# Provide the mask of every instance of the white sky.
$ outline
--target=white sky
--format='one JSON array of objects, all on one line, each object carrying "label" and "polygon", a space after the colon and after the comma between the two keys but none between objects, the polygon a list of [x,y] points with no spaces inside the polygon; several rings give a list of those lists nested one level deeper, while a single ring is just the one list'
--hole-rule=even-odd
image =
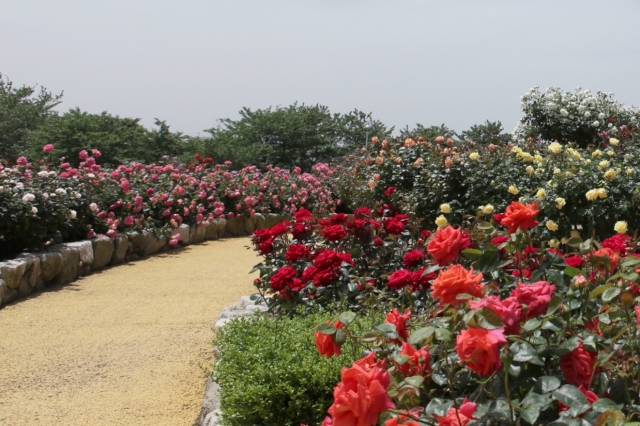
[{"label": "white sky", "polygon": [[171,0],[12,0],[0,5],[0,69],[17,84],[42,85],[54,92],[64,91],[62,111],[76,106],[96,114],[104,110],[116,115],[142,118],[142,123],[150,127],[155,117],[167,120],[173,129],[194,135],[216,125],[218,118],[236,118],[240,107],[261,108],[298,102],[327,104],[333,112],[348,112],[356,107],[397,128],[418,123],[426,125],[445,123],[459,132],[486,119],[502,121],[509,132],[520,117],[519,97],[534,85],[612,91],[624,104],[640,104],[640,27],[637,22],[639,0],[530,0],[449,0],[445,1],[375,0],[235,0],[229,1]]}]

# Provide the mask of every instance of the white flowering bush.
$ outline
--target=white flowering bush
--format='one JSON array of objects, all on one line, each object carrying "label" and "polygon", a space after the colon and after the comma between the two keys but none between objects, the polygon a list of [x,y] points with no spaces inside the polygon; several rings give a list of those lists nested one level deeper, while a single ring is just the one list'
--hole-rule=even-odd
[{"label": "white flowering bush", "polygon": [[524,115],[516,132],[521,138],[531,137],[548,141],[557,141],[563,144],[573,142],[581,147],[605,141],[612,137],[620,139],[636,140],[638,123],[640,116],[638,108],[631,106],[626,106],[614,99],[612,93],[598,92],[594,94],[588,90],[577,89],[575,93],[564,92],[559,88],[550,88],[542,93],[537,86],[521,97],[521,105]]}]

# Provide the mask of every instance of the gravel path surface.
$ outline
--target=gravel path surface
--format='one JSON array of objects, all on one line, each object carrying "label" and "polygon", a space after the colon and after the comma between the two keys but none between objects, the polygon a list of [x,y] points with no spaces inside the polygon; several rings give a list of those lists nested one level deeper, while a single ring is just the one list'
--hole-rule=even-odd
[{"label": "gravel path surface", "polygon": [[0,425],[192,425],[200,411],[208,367],[212,363],[211,329],[223,308],[236,302],[240,296],[253,293],[252,276],[246,274],[258,260],[253,251],[244,249],[250,242],[248,237],[208,242],[105,270],[65,286],[41,293],[0,310]]}]

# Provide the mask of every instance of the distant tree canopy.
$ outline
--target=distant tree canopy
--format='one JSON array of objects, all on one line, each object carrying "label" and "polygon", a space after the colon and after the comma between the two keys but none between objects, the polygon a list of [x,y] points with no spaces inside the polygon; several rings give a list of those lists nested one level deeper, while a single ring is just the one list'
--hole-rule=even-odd
[{"label": "distant tree canopy", "polygon": [[[61,114],[52,109],[61,103],[62,94],[54,95],[42,87],[38,93],[34,87],[16,88],[10,83],[0,86],[0,158],[12,161],[23,154],[34,160],[43,157],[42,146],[52,143],[55,147],[52,156],[62,158],[74,165],[79,164],[78,151],[96,148],[102,152],[100,163],[113,166],[130,161],[157,162],[166,157],[176,157],[187,163],[197,152],[220,162],[230,160],[237,169],[252,164],[262,167],[271,164],[285,168],[298,166],[307,171],[317,162],[330,162],[365,146],[367,139],[376,136],[381,139],[391,137],[394,130],[373,119],[371,114],[355,109],[347,114],[331,113],[327,106],[298,104],[253,110],[245,107],[239,113],[239,119],[221,119],[218,126],[205,130],[209,135],[193,137],[173,132],[165,121],[155,119],[155,129],[148,129],[141,125],[138,118],[124,118],[105,112],[94,114],[75,108]],[[457,138],[464,142],[504,144],[511,139],[511,135],[504,133],[501,122],[488,122],[475,126],[459,134],[444,125],[426,127],[418,123],[412,130],[407,126],[399,131],[402,139],[422,137],[432,141],[438,136]]]},{"label": "distant tree canopy", "polygon": [[212,137],[200,140],[205,155],[219,159],[228,159],[238,164],[277,165],[283,167],[299,166],[307,171],[315,162],[326,162],[351,152],[355,149],[364,146],[367,133],[371,136],[376,135],[385,136],[393,131],[379,121],[371,119],[371,115],[357,110],[344,115],[331,113],[328,107],[320,105],[307,106],[295,104],[289,106],[254,110],[243,108],[240,112],[240,120],[222,119],[219,126],[208,130]]},{"label": "distant tree canopy", "polygon": [[42,88],[37,95],[35,88],[24,86],[20,88],[16,88],[11,84],[0,85],[0,158],[14,159],[26,152],[28,148],[27,139],[31,133],[56,113],[51,109],[59,104],[62,94],[54,95]]}]

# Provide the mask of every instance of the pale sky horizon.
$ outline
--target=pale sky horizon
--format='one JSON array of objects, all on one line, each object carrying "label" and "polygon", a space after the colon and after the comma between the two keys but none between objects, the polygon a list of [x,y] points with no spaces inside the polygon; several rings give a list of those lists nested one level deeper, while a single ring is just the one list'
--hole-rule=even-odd
[{"label": "pale sky horizon", "polygon": [[95,114],[104,111],[123,117],[138,117],[145,126],[151,127],[155,118],[166,120],[173,130],[195,135],[216,125],[220,118],[236,118],[243,105],[253,109],[298,103],[327,105],[332,112],[346,113],[356,108],[397,129],[405,126],[445,124],[459,132],[487,120],[500,120],[510,133],[521,116],[519,97],[534,86],[612,92],[624,104],[640,105],[640,71],[638,15],[640,2],[629,0],[501,1],[493,0],[407,1],[357,0],[294,1],[286,0],[185,1],[155,0],[58,0],[24,0],[4,3],[0,17],[0,71],[7,74],[16,85],[41,85],[55,93],[64,92],[60,112],[76,107]]}]

